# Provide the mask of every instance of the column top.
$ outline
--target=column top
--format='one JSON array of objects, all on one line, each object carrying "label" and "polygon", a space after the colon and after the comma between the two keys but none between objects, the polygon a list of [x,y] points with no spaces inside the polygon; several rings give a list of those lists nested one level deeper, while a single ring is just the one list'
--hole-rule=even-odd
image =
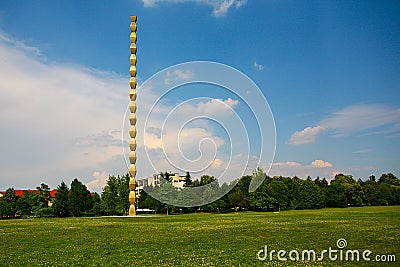
[{"label": "column top", "polygon": [[137,16],[130,16],[132,22],[136,22],[137,20]]}]

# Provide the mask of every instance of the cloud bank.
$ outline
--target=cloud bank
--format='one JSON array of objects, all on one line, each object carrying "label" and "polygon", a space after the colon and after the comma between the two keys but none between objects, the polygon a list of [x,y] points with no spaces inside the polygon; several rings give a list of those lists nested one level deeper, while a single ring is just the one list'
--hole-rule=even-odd
[{"label": "cloud bank", "polygon": [[336,137],[341,137],[354,134],[369,135],[381,134],[386,135],[389,137],[398,137],[400,133],[400,109],[384,105],[374,104],[366,105],[354,105],[344,108],[329,115],[320,121],[316,127],[307,127],[300,131],[293,133],[287,143],[293,145],[301,145],[315,142],[320,135],[325,132],[330,135]]},{"label": "cloud bank", "polygon": [[157,4],[162,3],[170,3],[174,4],[183,3],[194,3],[206,5],[210,6],[213,8],[212,15],[218,18],[220,17],[224,17],[227,13],[232,7],[239,8],[243,6],[247,3],[247,0],[142,0],[144,7],[151,8],[157,6]]},{"label": "cloud bank", "polygon": [[[5,153],[1,153],[1,186],[12,185],[16,187],[33,187],[42,182],[47,182],[53,187],[63,180],[68,181],[79,174],[90,177],[93,171],[123,155],[121,147],[121,131],[122,115],[127,104],[126,93],[127,78],[109,72],[105,72],[76,65],[48,62],[42,55],[38,48],[30,47],[0,32],[0,72],[2,76],[0,87],[0,122],[2,126],[0,147]],[[114,171],[122,167],[115,163],[108,171]]]},{"label": "cloud bank", "polygon": [[276,162],[272,164],[272,167],[269,173],[270,176],[285,176],[292,177],[297,176],[301,178],[305,178],[309,176],[313,178],[320,177],[325,177],[329,179],[334,177],[335,173],[337,173],[332,163],[319,159],[317,159],[307,165],[302,164],[297,162]]},{"label": "cloud bank", "polygon": [[[2,78],[0,85],[0,123],[2,127],[0,134],[0,167],[2,171],[0,175],[0,189],[12,186],[16,188],[34,188],[43,181],[54,188],[63,180],[67,183],[76,177],[88,185],[91,190],[101,191],[108,174],[123,175],[128,171],[124,159],[128,153],[128,129],[129,123],[125,122],[125,129],[122,125],[129,102],[129,78],[114,73],[88,68],[77,65],[49,62],[38,48],[28,46],[0,32],[0,71]],[[162,142],[173,143],[177,137],[170,128],[179,129],[178,122],[172,121],[163,133],[160,128],[165,116],[175,108],[174,104],[161,102],[154,111],[156,127],[150,127],[143,131],[146,113],[153,104],[150,99],[154,92],[152,88],[144,88],[139,92],[141,100],[137,102],[138,133],[145,132],[145,136],[138,136],[137,161],[138,174],[137,179],[143,178],[153,174],[154,169],[142,161],[146,156],[146,149],[157,159],[156,164],[161,171],[174,171],[161,153],[165,146]],[[184,128],[179,132],[180,148],[187,158],[195,159],[199,153],[212,154],[215,148],[222,148],[226,143],[225,137],[218,134],[210,123],[204,120],[198,120]],[[240,101],[230,98],[222,99],[210,98],[205,100],[183,103],[177,111],[177,117],[194,117],[200,114],[218,118],[230,118]],[[211,162],[207,174],[218,175],[227,165],[229,158],[225,152],[221,152]],[[175,70],[164,78],[186,80],[196,74],[190,70]],[[172,160],[179,162],[183,159],[172,153]],[[236,160],[240,162],[242,158],[235,158],[232,163]]]},{"label": "cloud bank", "polygon": [[318,136],[322,134],[325,130],[325,128],[321,126],[317,126],[315,127],[307,127],[301,131],[297,131],[293,134],[292,135],[287,143],[289,144],[296,145],[300,145],[312,143],[316,140]]}]

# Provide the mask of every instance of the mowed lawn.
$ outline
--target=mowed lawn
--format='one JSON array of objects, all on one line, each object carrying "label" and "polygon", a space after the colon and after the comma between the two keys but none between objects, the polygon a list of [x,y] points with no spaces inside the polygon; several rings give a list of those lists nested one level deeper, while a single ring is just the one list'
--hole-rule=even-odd
[{"label": "mowed lawn", "polygon": [[396,254],[397,262],[383,265],[392,266],[400,266],[400,207],[396,207],[370,207],[339,209],[305,210],[301,211],[294,210],[271,213],[242,212],[238,214],[194,214],[130,218],[105,217],[97,218],[65,218],[5,220],[0,221],[0,266],[296,266],[382,266],[382,263],[370,262],[330,262],[327,255],[323,262],[292,261],[280,262],[274,254],[274,260],[259,261],[256,256],[258,251],[268,245],[268,249],[292,251],[313,250],[319,252],[330,247],[337,250],[336,241],[340,238],[347,239],[347,249],[369,250],[373,252],[371,259],[376,254]]}]

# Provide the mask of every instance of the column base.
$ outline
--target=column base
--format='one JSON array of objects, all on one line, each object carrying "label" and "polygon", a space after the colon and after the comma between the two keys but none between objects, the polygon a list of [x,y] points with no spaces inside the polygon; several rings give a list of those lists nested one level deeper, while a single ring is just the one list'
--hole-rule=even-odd
[{"label": "column base", "polygon": [[129,216],[136,216],[136,210],[134,205],[130,205],[129,212]]}]

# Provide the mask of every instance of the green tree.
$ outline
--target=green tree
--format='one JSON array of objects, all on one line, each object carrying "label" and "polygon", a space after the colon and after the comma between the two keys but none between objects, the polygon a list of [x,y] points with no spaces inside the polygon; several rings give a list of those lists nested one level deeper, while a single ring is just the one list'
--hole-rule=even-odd
[{"label": "green tree", "polygon": [[200,186],[206,185],[216,181],[215,177],[213,176],[206,175],[202,175],[200,181]]},{"label": "green tree", "polygon": [[191,187],[199,187],[200,185],[200,181],[198,179],[194,179],[196,180],[192,181]]},{"label": "green tree", "polygon": [[400,186],[400,179],[395,176],[394,174],[390,173],[386,174],[382,174],[378,181],[378,184],[385,183],[390,185],[399,186]]},{"label": "green tree", "polygon": [[57,188],[57,193],[55,196],[54,202],[52,206],[54,211],[54,215],[58,217],[65,217],[69,216],[70,211],[69,190],[68,186],[62,181],[60,185]]},{"label": "green tree", "polygon": [[213,211],[216,207],[216,205],[209,205],[219,199],[216,199],[217,196],[220,196],[220,188],[218,182],[217,183],[215,179],[214,182],[209,183],[200,188],[202,192],[200,197],[202,198],[203,203],[210,203],[205,205],[201,206],[201,209],[205,211]]},{"label": "green tree", "polygon": [[374,175],[370,175],[372,176],[369,176],[369,181],[374,182],[376,182],[376,177]]},{"label": "green tree", "polygon": [[331,183],[336,182],[342,183],[343,184],[348,183],[352,184],[350,183],[356,183],[356,182],[353,177],[352,175],[345,175],[341,173],[340,174],[336,174],[334,179],[333,179]]},{"label": "green tree", "polygon": [[298,208],[301,209],[309,209],[322,208],[324,205],[324,196],[323,196],[321,188],[316,185],[312,180],[306,180],[301,183],[299,190]]},{"label": "green tree", "polygon": [[138,200],[138,207],[141,208],[147,208],[156,211],[156,213],[162,212],[163,210],[163,206],[161,202],[157,200],[147,193],[152,191],[153,187],[149,186],[145,186],[143,190],[141,191],[140,196]]},{"label": "green tree", "polygon": [[322,183],[320,182],[322,182],[319,177],[319,175],[314,181],[315,184],[321,188],[322,187]]},{"label": "green tree", "polygon": [[1,197],[0,200],[0,218],[4,218],[6,217],[7,209],[7,205],[6,201],[4,197]]},{"label": "green tree", "polygon": [[246,193],[244,192],[236,185],[228,194],[228,202],[230,207],[247,207],[248,205],[248,197]]},{"label": "green tree", "polygon": [[370,177],[370,178],[368,181],[361,183],[362,188],[364,195],[364,201],[365,205],[371,206],[380,205],[378,204],[379,200],[378,189],[378,185],[376,181]]},{"label": "green tree", "polygon": [[169,182],[170,183],[172,182],[172,178],[170,173],[166,172],[162,173],[164,172],[160,172],[160,176],[166,180],[161,179],[161,183]]},{"label": "green tree", "polygon": [[317,177],[314,181],[316,185],[317,185],[322,189],[326,188],[329,185],[326,179],[327,178],[323,178],[321,181],[319,177]]},{"label": "green tree", "polygon": [[[232,208],[233,207],[240,207],[248,209],[250,207],[249,200],[249,186],[251,182],[252,178],[253,177],[248,175],[246,176],[242,176],[237,183],[233,188],[227,195],[228,201],[227,205]],[[221,190],[226,190],[223,188],[221,188]]]},{"label": "green tree", "polygon": [[146,199],[149,197],[150,197],[147,192],[147,190],[148,186],[146,185],[145,184],[144,189],[146,186],[146,190],[142,189],[141,191],[140,189],[140,195],[136,196],[138,197],[137,204],[138,208],[145,209],[143,208],[148,208],[150,207],[145,204],[146,203]]},{"label": "green tree", "polygon": [[350,175],[337,174],[332,182],[333,183],[339,183],[343,185],[345,189],[345,193],[347,201],[347,204],[354,206],[358,205],[357,204],[357,198],[364,198],[364,193],[362,189],[361,184],[360,182],[356,182],[354,178]]},{"label": "green tree", "polygon": [[345,183],[344,185],[348,204],[349,204],[353,206],[357,206],[357,199],[360,198],[364,198],[364,193],[360,184],[361,183],[354,183],[348,184],[350,183]]},{"label": "green tree", "polygon": [[91,197],[90,192],[84,184],[77,179],[75,178],[72,182],[70,191],[68,195],[68,202],[70,211],[73,216],[81,216],[83,212],[84,213],[92,209],[92,201]]},{"label": "green tree", "polygon": [[117,178],[114,176],[110,175],[108,179],[101,195],[101,205],[102,209],[106,214],[111,215],[117,215],[117,211],[116,208],[118,200],[118,185]]},{"label": "green tree", "polygon": [[129,200],[129,192],[130,194],[129,185],[129,181],[130,179],[129,174],[125,174],[127,175],[120,177],[119,175],[117,178],[117,187],[118,195],[116,209],[118,214],[127,214],[129,210],[130,205]]},{"label": "green tree", "polygon": [[343,207],[341,208],[347,207],[347,200],[345,191],[345,187],[341,183],[337,182],[333,182],[327,187],[326,194],[326,206],[329,207]]},{"label": "green tree", "polygon": [[326,179],[325,176],[321,182],[321,187],[323,188],[327,188],[329,184]]},{"label": "green tree", "polygon": [[211,212],[213,212],[218,213],[223,212],[227,210],[226,202],[224,200],[220,199],[218,199],[213,202],[206,205],[204,209],[205,210]]},{"label": "green tree", "polygon": [[155,194],[162,204],[163,212],[167,214],[167,216],[174,207],[173,205],[169,204],[167,204],[176,199],[177,199],[177,194],[178,196],[177,190],[172,184],[168,183],[165,183],[160,185],[160,186],[153,189],[155,193]]},{"label": "green tree", "polygon": [[[260,211],[267,211],[273,209],[276,203],[276,200],[269,195],[269,193],[268,186],[271,181],[271,178],[267,176],[260,186],[254,191],[249,194],[249,203],[252,208],[252,209]],[[253,177],[254,179],[254,174]]]},{"label": "green tree", "polygon": [[378,187],[378,193],[379,197],[378,204],[381,205],[391,205],[393,204],[395,199],[394,198],[392,192],[392,186],[386,183],[380,183]]},{"label": "green tree", "polygon": [[33,206],[32,211],[35,216],[40,217],[49,217],[53,216],[53,209],[49,207],[50,195],[50,189],[48,185],[42,182],[40,186],[36,188],[38,190],[37,199],[36,205]]},{"label": "green tree", "polygon": [[99,194],[95,192],[92,196],[93,207],[92,210],[93,214],[97,216],[101,215],[101,198]]},{"label": "green tree", "polygon": [[39,196],[36,194],[32,192],[25,192],[23,196],[19,198],[19,199],[17,203],[17,209],[19,214],[23,216],[29,216],[33,214],[33,207],[37,206],[38,204]]},{"label": "green tree", "polygon": [[356,206],[360,207],[363,206],[363,201],[361,197],[359,195],[356,200]]},{"label": "green tree", "polygon": [[129,173],[124,176],[120,177],[119,175],[116,177],[110,175],[105,186],[101,195],[101,208],[103,212],[109,215],[123,215],[127,213],[129,209]]},{"label": "green tree", "polygon": [[50,188],[47,184],[43,183],[41,183],[40,187],[37,187],[39,198],[40,202],[42,203],[44,207],[48,207],[48,202],[50,199]]},{"label": "green tree", "polygon": [[273,178],[267,187],[269,197],[270,195],[275,201],[274,208],[278,210],[282,209],[286,209],[289,205],[288,189],[286,185],[281,181],[277,180],[279,179]]},{"label": "green tree", "polygon": [[16,214],[17,210],[17,203],[18,199],[15,192],[14,188],[8,188],[5,193],[6,193],[4,197],[3,198],[5,199],[4,216],[14,218]]},{"label": "green tree", "polygon": [[394,198],[394,204],[396,205],[400,205],[400,186],[393,186],[392,189],[393,189],[392,193]]},{"label": "green tree", "polygon": [[285,184],[287,185],[289,198],[290,207],[291,209],[295,209],[299,208],[299,205],[301,205],[302,200],[300,196],[300,188],[303,182],[303,180],[296,176],[292,177],[294,178],[285,178]]},{"label": "green tree", "polygon": [[192,184],[192,182],[190,172],[186,172],[185,181],[185,182],[184,186],[187,187],[191,186]]}]

